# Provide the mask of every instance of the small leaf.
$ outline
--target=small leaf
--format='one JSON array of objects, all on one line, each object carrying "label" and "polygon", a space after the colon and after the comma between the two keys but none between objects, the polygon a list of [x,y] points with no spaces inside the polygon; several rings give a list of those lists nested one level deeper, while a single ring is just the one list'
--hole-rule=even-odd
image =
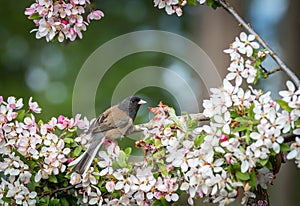
[{"label": "small leaf", "polygon": [[163,175],[168,176],[168,174],[166,164],[163,164],[159,163],[158,166],[160,170],[160,171]]},{"label": "small leaf", "polygon": [[173,121],[178,125],[179,125],[178,117],[177,117],[174,109],[172,108],[170,108],[169,113],[170,116]]},{"label": "small leaf", "polygon": [[83,147],[79,146],[78,147],[77,146],[73,152],[73,154],[76,158],[77,157],[81,154],[82,148]]},{"label": "small leaf", "polygon": [[157,200],[153,202],[151,206],[163,206],[163,205],[160,200]]},{"label": "small leaf", "polygon": [[197,6],[197,1],[195,0],[187,0],[187,4],[191,6]]},{"label": "small leaf", "polygon": [[214,0],[206,0],[206,4],[214,9],[215,9],[221,6],[219,3]]},{"label": "small leaf", "polygon": [[67,199],[65,198],[60,199],[61,201],[61,205],[64,206],[69,206],[69,203]]},{"label": "small leaf", "polygon": [[58,183],[57,179],[55,175],[53,175],[49,176],[49,180],[48,178],[49,182],[55,183]]},{"label": "small leaf", "polygon": [[26,114],[25,115],[25,110],[22,110],[18,111],[17,121],[18,120],[19,121],[23,121],[24,118]]},{"label": "small leaf", "polygon": [[289,107],[287,102],[283,100],[279,99],[276,100],[276,101],[280,106],[281,108],[289,112],[291,112],[293,109],[290,107]]},{"label": "small leaf", "polygon": [[253,104],[252,103],[249,109],[249,113],[248,114],[250,119],[254,119],[255,115],[254,110],[253,112],[255,105]]},{"label": "small leaf", "polygon": [[189,131],[193,131],[198,125],[198,121],[196,120],[191,120],[188,125],[188,127]]},{"label": "small leaf", "polygon": [[41,120],[38,121],[38,126],[40,127],[43,123],[43,121]]},{"label": "small leaf", "polygon": [[250,179],[250,177],[249,173],[243,173],[239,171],[236,172],[236,177],[241,181],[246,181]]},{"label": "small leaf", "polygon": [[280,145],[280,151],[283,152],[289,152],[290,151],[290,147],[287,145],[283,143],[283,144]]},{"label": "small leaf", "polygon": [[51,200],[51,201],[49,205],[50,206],[59,206],[60,204],[60,200],[58,199],[55,199]]},{"label": "small leaf", "polygon": [[200,136],[195,137],[194,141],[195,147],[199,147],[202,143],[203,142],[206,135],[203,134]]},{"label": "small leaf", "polygon": [[268,163],[269,159],[268,158],[266,159],[260,160],[259,163],[263,166],[264,166]]},{"label": "small leaf", "polygon": [[250,174],[250,180],[248,182],[251,187],[251,188],[255,188],[256,182],[256,178],[257,180],[255,172],[253,170]]},{"label": "small leaf", "polygon": [[119,166],[123,168],[127,166],[127,155],[124,153],[126,152],[120,151],[117,163],[118,163]]},{"label": "small leaf", "polygon": [[41,18],[38,13],[36,13],[32,14],[29,18],[31,20],[37,20],[41,19]]},{"label": "small leaf", "polygon": [[70,138],[65,138],[63,139],[66,144],[69,144],[74,142],[74,139]]},{"label": "small leaf", "polygon": [[124,151],[126,155],[130,155],[132,151],[132,148],[131,147],[127,147]]},{"label": "small leaf", "polygon": [[162,144],[160,139],[155,139],[154,142],[154,146],[157,148],[159,148]]},{"label": "small leaf", "polygon": [[251,126],[240,126],[236,127],[231,131],[235,132],[239,132],[244,131],[251,130]]}]

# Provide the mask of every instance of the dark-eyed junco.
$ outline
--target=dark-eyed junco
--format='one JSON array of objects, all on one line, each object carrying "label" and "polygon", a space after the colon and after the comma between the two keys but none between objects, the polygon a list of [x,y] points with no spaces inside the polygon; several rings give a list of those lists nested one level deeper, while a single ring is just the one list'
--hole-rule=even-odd
[{"label": "dark-eyed junco", "polygon": [[108,109],[99,116],[91,125],[88,130],[84,135],[90,135],[90,145],[88,149],[80,156],[75,160],[68,165],[70,166],[75,165],[72,171],[77,172],[81,174],[85,173],[91,165],[98,151],[106,138],[111,140],[119,138],[129,133],[132,128],[133,130],[133,122],[135,118],[140,105],[144,104],[147,102],[136,96],[132,96],[125,99],[119,104],[112,107]]}]

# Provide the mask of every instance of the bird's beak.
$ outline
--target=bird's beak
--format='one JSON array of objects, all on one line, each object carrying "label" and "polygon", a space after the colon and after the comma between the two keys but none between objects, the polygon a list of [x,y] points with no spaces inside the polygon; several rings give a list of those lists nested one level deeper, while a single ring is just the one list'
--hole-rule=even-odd
[{"label": "bird's beak", "polygon": [[147,102],[141,99],[138,103],[140,105],[148,103]]}]

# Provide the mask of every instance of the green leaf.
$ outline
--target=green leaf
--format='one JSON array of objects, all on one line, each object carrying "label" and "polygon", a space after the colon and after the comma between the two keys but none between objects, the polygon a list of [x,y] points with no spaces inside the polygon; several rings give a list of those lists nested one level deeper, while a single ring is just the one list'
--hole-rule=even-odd
[{"label": "green leaf", "polygon": [[256,179],[256,175],[254,171],[253,170],[250,174],[250,180],[248,182],[251,187],[251,188],[255,188],[257,177]]},{"label": "green leaf", "polygon": [[238,180],[242,181],[246,181],[250,179],[250,177],[249,173],[243,173],[239,171],[236,172],[236,178],[237,176]]},{"label": "green leaf", "polygon": [[77,146],[73,152],[73,154],[76,158],[77,157],[81,154],[82,148],[82,146],[78,146],[78,148]]},{"label": "green leaf", "polygon": [[268,163],[269,159],[268,158],[266,159],[260,160],[259,163],[263,166],[264,166]]},{"label": "green leaf", "polygon": [[124,151],[126,155],[130,155],[132,151],[132,148],[131,147],[127,147]]},{"label": "green leaf", "polygon": [[172,108],[170,108],[169,113],[170,116],[173,121],[178,125],[179,125],[178,117],[177,117],[174,109]]},{"label": "green leaf", "polygon": [[280,151],[283,152],[289,152],[290,151],[290,147],[286,144],[284,144],[284,143],[280,145]]},{"label": "green leaf", "polygon": [[58,199],[55,199],[51,200],[51,201],[49,205],[50,206],[59,206],[60,204],[60,200]]},{"label": "green leaf", "polygon": [[163,206],[163,205],[160,200],[157,200],[153,202],[151,206]]},{"label": "green leaf", "polygon": [[276,101],[280,106],[281,108],[289,112],[291,112],[293,109],[290,107],[289,107],[287,102],[283,100],[279,99],[276,100]]},{"label": "green leaf", "polygon": [[197,6],[197,1],[195,0],[187,0],[187,4],[191,6]]},{"label": "green leaf", "polygon": [[206,0],[206,4],[214,9],[215,9],[221,6],[219,3],[214,0]]},{"label": "green leaf", "polygon": [[29,18],[31,20],[37,20],[41,19],[41,18],[38,13],[36,13],[32,14]]},{"label": "green leaf", "polygon": [[74,139],[72,138],[65,138],[63,139],[66,144],[69,144],[74,142]]},{"label": "green leaf", "polygon": [[158,148],[162,145],[161,140],[159,139],[155,139],[154,142],[155,147]]},{"label": "green leaf", "polygon": [[202,143],[203,142],[206,135],[204,134],[203,134],[200,136],[195,137],[194,141],[195,147],[199,147]]},{"label": "green leaf", "polygon": [[235,132],[239,132],[244,131],[251,130],[251,126],[240,126],[236,127],[231,131]]},{"label": "green leaf", "polygon": [[248,124],[249,123],[249,119],[245,117],[236,117],[234,120],[241,123],[242,124]]},{"label": "green leaf", "polygon": [[255,105],[254,104],[250,104],[252,105],[250,106],[248,114],[250,119],[254,119],[255,115],[254,110],[253,112]]},{"label": "green leaf", "polygon": [[157,200],[153,202],[151,206],[170,206],[173,204],[170,202],[166,201],[164,197],[163,197],[159,200]]},{"label": "green leaf", "polygon": [[41,120],[38,121],[38,126],[41,126],[43,123],[43,121]]},{"label": "green leaf", "polygon": [[168,174],[166,164],[163,164],[159,163],[158,166],[160,170],[160,171],[163,175],[168,176]]},{"label": "green leaf", "polygon": [[61,205],[64,206],[69,206],[69,203],[67,199],[65,198],[60,199],[61,201]]},{"label": "green leaf", "polygon": [[57,179],[55,175],[50,175],[48,180],[50,181],[48,182],[57,183],[58,183]]},{"label": "green leaf", "polygon": [[196,120],[191,120],[188,125],[188,127],[189,131],[193,131],[198,125],[198,121]]},{"label": "green leaf", "polygon": [[127,159],[128,159],[126,154],[124,153],[126,152],[120,151],[119,156],[117,162],[119,166],[123,168],[127,166]]},{"label": "green leaf", "polygon": [[19,121],[23,121],[24,118],[26,114],[24,113],[27,111],[23,110],[19,110],[21,111],[18,111],[18,114],[16,119]]},{"label": "green leaf", "polygon": [[38,204],[36,205],[43,206],[48,206],[49,205],[50,197],[51,196],[48,196],[41,198],[38,200]]}]

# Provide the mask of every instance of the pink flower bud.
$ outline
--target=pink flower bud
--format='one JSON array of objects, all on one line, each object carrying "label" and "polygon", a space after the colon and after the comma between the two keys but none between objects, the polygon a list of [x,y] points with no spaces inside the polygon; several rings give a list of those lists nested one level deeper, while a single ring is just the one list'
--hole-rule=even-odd
[{"label": "pink flower bud", "polygon": [[225,134],[221,134],[220,137],[219,141],[220,140],[222,142],[226,141],[227,140],[227,136]]},{"label": "pink flower bud", "polygon": [[60,115],[57,120],[59,124],[63,124],[65,119],[65,117],[61,115]]},{"label": "pink flower bud", "polygon": [[65,25],[68,25],[70,23],[66,20],[61,20],[61,23]]},{"label": "pink flower bud", "polygon": [[68,158],[67,161],[68,164],[74,161],[74,158]]}]

